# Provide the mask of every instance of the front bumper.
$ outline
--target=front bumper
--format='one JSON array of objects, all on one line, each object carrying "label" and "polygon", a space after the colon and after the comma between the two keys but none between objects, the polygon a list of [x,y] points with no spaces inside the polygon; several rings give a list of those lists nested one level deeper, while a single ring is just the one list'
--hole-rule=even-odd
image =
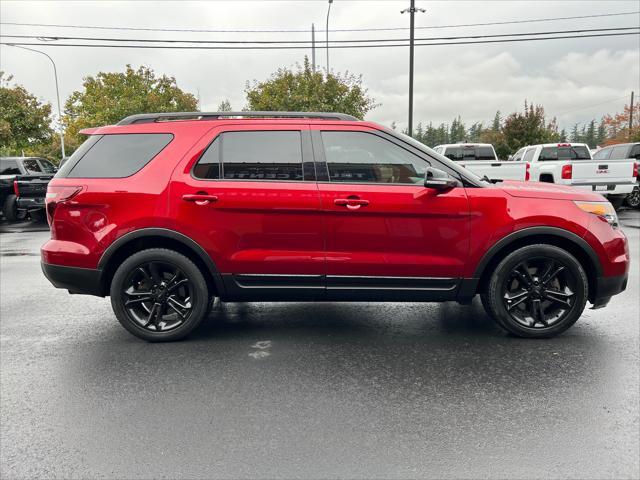
[{"label": "front bumper", "polygon": [[101,281],[102,272],[101,270],[76,267],[71,267],[49,264],[41,262],[42,271],[49,281],[57,288],[67,289],[72,294],[84,294],[105,297],[104,288]]},{"label": "front bumper", "polygon": [[21,197],[16,198],[16,204],[19,209],[27,210],[29,211],[43,209],[45,208],[45,202],[44,198],[34,198],[26,197],[28,198]]},{"label": "front bumper", "polygon": [[596,309],[604,307],[608,304],[612,296],[616,295],[622,292],[626,289],[628,280],[628,274],[611,277],[598,277],[596,281],[596,285],[592,296],[594,297],[589,299],[593,305],[592,309]]}]

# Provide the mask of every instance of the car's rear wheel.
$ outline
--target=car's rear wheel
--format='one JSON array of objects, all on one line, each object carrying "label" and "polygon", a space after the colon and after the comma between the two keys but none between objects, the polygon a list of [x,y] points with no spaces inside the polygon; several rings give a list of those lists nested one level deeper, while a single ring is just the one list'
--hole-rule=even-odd
[{"label": "car's rear wheel", "polygon": [[8,221],[21,221],[26,218],[27,212],[23,210],[18,209],[17,202],[17,198],[15,194],[9,194],[5,199],[3,205],[3,213],[5,217]]},{"label": "car's rear wheel", "polygon": [[637,209],[640,208],[640,187],[636,186],[632,192],[625,198],[625,202],[629,207]]},{"label": "car's rear wheel", "polygon": [[169,341],[181,339],[190,333],[202,320],[208,307],[209,297],[207,286],[201,271],[190,259],[175,251],[157,248],[137,252],[124,261],[115,272],[110,289],[112,307],[120,323],[130,332],[138,337],[148,341]]},{"label": "car's rear wheel", "polygon": [[502,327],[509,332],[518,336],[530,338],[547,338],[563,332],[576,322],[584,310],[588,295],[588,280],[583,267],[570,253],[558,247],[551,245],[540,244],[523,247],[509,254],[497,265],[490,278],[486,292],[482,294],[482,301],[488,314]]}]

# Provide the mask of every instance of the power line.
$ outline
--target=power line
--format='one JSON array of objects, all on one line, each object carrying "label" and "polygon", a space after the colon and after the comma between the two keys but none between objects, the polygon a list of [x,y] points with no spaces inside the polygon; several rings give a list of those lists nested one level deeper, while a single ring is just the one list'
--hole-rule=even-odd
[{"label": "power line", "polygon": [[[39,27],[66,28],[93,29],[108,30],[141,31],[176,32],[207,33],[309,33],[310,29],[183,29],[161,28],[129,27],[68,24],[27,23],[15,22],[0,22],[0,25]],[[630,11],[626,12],[560,17],[492,22],[427,26],[415,27],[415,29],[435,29],[501,25],[530,23],[554,21],[584,19],[633,15],[640,14],[640,11]],[[409,27],[380,27],[376,28],[330,29],[329,32],[355,32],[388,31],[407,30]]]},{"label": "power line", "polygon": [[[290,45],[260,46],[262,45],[224,46],[194,45],[190,46],[170,45],[134,45],[112,44],[84,44],[23,42],[6,42],[0,42],[0,45],[19,45],[49,47],[79,47],[102,48],[126,48],[149,49],[214,50],[274,50],[297,49],[308,49],[308,46]],[[627,32],[623,33],[608,33],[581,35],[573,35],[529,38],[513,38],[492,40],[449,42],[425,43],[416,43],[415,46],[436,46],[482,44],[493,43],[519,42],[566,39],[622,36],[635,35],[640,35],[640,32]],[[397,44],[373,44],[339,45],[333,46],[334,49],[373,48],[406,47],[409,43],[399,43]]]},{"label": "power line", "polygon": [[626,99],[627,95],[620,97],[601,102],[594,104],[573,109],[555,114],[555,116],[559,116],[578,111],[610,103],[621,100],[622,99]]},{"label": "power line", "polygon": [[[217,44],[304,44],[311,47],[311,42],[307,40],[195,40],[173,39],[151,39],[99,37],[55,36],[33,35],[12,35],[0,34],[0,37],[36,39],[43,41],[72,40],[114,42],[159,43]],[[508,37],[518,37],[544,35],[572,34],[590,32],[623,31],[640,29],[637,25],[633,27],[624,27],[593,29],[567,30],[536,32],[496,34],[486,35],[481,34],[466,36],[432,37],[415,38],[415,41],[459,40]],[[392,39],[370,39],[336,40],[331,43],[345,44],[352,43],[370,43],[401,42],[410,41],[406,38],[394,38]],[[321,44],[326,42],[320,40],[315,42]]]}]

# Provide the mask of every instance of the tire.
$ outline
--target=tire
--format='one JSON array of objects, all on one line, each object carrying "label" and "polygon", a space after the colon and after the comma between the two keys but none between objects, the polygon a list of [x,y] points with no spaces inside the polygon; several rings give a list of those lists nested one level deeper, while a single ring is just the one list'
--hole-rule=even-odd
[{"label": "tire", "polygon": [[627,196],[619,195],[609,195],[607,199],[611,204],[614,208],[616,210],[618,210],[622,205],[626,197]]},{"label": "tire", "polygon": [[194,330],[201,322],[207,309],[210,298],[206,282],[201,271],[190,259],[175,251],[161,248],[142,250],[130,256],[116,270],[110,288],[111,304],[117,318],[124,328],[137,337],[151,342],[172,341],[182,339]]},{"label": "tire", "polygon": [[22,211],[17,208],[17,198],[15,194],[9,194],[5,199],[3,206],[3,213],[6,219],[12,222],[25,220],[26,216],[26,211]]},{"label": "tire", "polygon": [[638,209],[640,208],[640,188],[639,186],[635,186],[633,192],[628,195],[625,198],[625,204],[631,208]]},{"label": "tire", "polygon": [[488,314],[505,330],[517,336],[527,338],[549,338],[564,332],[576,322],[584,310],[588,295],[588,280],[583,267],[570,253],[556,246],[544,244],[538,244],[520,248],[509,254],[498,264],[490,278],[486,293],[482,293],[482,302]]}]

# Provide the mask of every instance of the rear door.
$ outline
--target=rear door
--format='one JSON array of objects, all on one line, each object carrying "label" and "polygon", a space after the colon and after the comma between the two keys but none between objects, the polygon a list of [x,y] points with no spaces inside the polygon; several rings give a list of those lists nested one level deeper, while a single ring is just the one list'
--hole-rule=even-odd
[{"label": "rear door", "polygon": [[276,131],[273,125],[262,123],[258,125],[218,126],[203,138],[188,155],[189,160],[175,173],[171,188],[172,210],[180,229],[206,249],[222,275],[228,299],[288,299],[294,291],[298,299],[320,298],[324,292],[324,247],[319,194],[315,180],[310,137],[307,126],[279,124]]},{"label": "rear door", "polygon": [[392,299],[408,299],[453,298],[466,261],[469,247],[469,213],[465,190],[461,186],[440,194],[423,186],[425,169],[429,166],[442,167],[437,161],[390,135],[365,127],[332,125],[311,127],[314,144],[326,239],[328,298]]}]

